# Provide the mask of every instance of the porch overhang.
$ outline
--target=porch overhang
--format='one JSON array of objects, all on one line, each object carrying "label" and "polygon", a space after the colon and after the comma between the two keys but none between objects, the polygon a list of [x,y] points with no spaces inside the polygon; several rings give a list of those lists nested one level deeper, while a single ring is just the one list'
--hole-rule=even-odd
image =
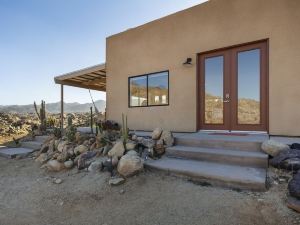
[{"label": "porch overhang", "polygon": [[100,64],[72,72],[57,76],[54,79],[55,83],[63,85],[76,87],[88,89],[100,91],[106,91],[106,72],[105,63],[101,64]]}]

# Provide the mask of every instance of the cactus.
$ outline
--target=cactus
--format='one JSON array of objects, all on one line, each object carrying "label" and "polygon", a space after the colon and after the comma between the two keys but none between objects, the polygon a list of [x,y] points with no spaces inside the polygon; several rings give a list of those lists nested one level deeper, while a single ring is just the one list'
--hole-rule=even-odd
[{"label": "cactus", "polygon": [[69,115],[67,120],[68,126],[68,127],[72,126],[73,122],[73,119],[71,115]]},{"label": "cactus", "polygon": [[42,130],[46,130],[47,126],[46,112],[45,105],[46,107],[45,100],[44,102],[42,99],[40,108],[39,113],[37,107],[35,100],[34,103],[34,105],[35,111],[40,121],[40,129]]},{"label": "cactus", "polygon": [[123,140],[124,138],[124,142],[126,143],[128,139],[128,134],[127,119],[127,114],[125,117],[123,113],[122,112],[122,131],[121,129]]},{"label": "cactus", "polygon": [[38,112],[37,106],[35,100],[34,102],[34,108],[39,120],[40,120],[40,116]]}]

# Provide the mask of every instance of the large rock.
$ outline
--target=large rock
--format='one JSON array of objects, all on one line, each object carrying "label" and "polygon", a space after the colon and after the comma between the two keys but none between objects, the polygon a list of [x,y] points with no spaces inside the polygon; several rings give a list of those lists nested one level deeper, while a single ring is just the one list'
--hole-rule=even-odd
[{"label": "large rock", "polygon": [[300,200],[292,197],[289,197],[287,200],[287,207],[288,207],[294,210],[299,213],[300,213]]},{"label": "large rock", "polygon": [[56,160],[51,160],[47,162],[46,166],[49,171],[59,172],[60,171],[64,169],[64,164],[59,162]]},{"label": "large rock", "polygon": [[288,187],[290,195],[299,199],[300,199],[300,172],[297,173],[297,174],[293,176],[293,179],[289,182]]},{"label": "large rock", "polygon": [[88,151],[88,147],[84,145],[80,145],[74,148],[74,153],[77,155],[84,153]]},{"label": "large rock", "polygon": [[270,164],[274,167],[281,169],[294,170],[294,171],[300,169],[299,167],[300,167],[299,163],[300,161],[300,150],[293,149],[289,149],[291,150],[283,151],[281,153],[270,160]]},{"label": "large rock", "polygon": [[163,131],[161,135],[160,140],[166,147],[170,147],[174,145],[174,138],[172,134],[172,132],[168,131]]},{"label": "large rock", "polygon": [[66,141],[62,141],[58,143],[57,150],[60,152],[62,152],[65,146],[68,142]]},{"label": "large rock", "polygon": [[119,173],[120,174],[125,177],[129,177],[134,175],[138,173],[139,171],[143,170],[143,162],[141,158],[137,156],[133,155],[129,155],[125,154],[119,161],[117,169]]},{"label": "large rock", "polygon": [[158,140],[160,138],[163,131],[162,128],[155,128],[153,131],[151,136],[153,140]]},{"label": "large rock", "polygon": [[274,157],[278,155],[280,152],[284,151],[289,150],[289,146],[285,144],[272,140],[268,140],[264,142],[263,143],[261,147],[264,152]]},{"label": "large rock", "polygon": [[121,157],[122,157],[125,151],[124,145],[122,141],[117,141],[115,145],[113,147],[108,153],[109,158],[110,157],[112,157],[116,156],[120,158]]}]

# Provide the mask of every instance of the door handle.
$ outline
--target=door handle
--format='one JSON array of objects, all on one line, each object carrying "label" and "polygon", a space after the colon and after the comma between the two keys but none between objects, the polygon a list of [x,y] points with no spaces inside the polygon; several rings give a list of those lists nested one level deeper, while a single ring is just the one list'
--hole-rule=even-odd
[{"label": "door handle", "polygon": [[225,103],[229,103],[230,101],[230,97],[229,93],[226,93],[225,96],[225,100],[222,101]]}]

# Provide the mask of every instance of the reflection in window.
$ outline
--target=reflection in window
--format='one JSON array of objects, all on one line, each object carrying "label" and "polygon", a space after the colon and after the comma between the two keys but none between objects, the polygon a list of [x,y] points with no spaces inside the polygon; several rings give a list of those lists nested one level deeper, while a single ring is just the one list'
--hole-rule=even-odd
[{"label": "reflection in window", "polygon": [[167,99],[168,93],[168,72],[161,72],[163,73],[152,74],[148,76],[148,95],[149,105],[157,105],[168,104],[168,97]]},{"label": "reflection in window", "polygon": [[165,105],[169,104],[168,94],[169,90],[169,82],[168,84],[169,76],[169,72],[160,72],[152,74],[135,77],[129,77],[129,105],[131,107],[146,106]]},{"label": "reflection in window", "polygon": [[251,50],[238,53],[238,124],[260,124],[260,49]]},{"label": "reflection in window", "polygon": [[147,76],[139,76],[141,77],[136,77],[130,78],[130,106],[146,106],[147,104]]},{"label": "reflection in window", "polygon": [[213,57],[205,59],[205,124],[223,124],[223,60],[224,62],[223,56],[216,56],[218,57]]}]

